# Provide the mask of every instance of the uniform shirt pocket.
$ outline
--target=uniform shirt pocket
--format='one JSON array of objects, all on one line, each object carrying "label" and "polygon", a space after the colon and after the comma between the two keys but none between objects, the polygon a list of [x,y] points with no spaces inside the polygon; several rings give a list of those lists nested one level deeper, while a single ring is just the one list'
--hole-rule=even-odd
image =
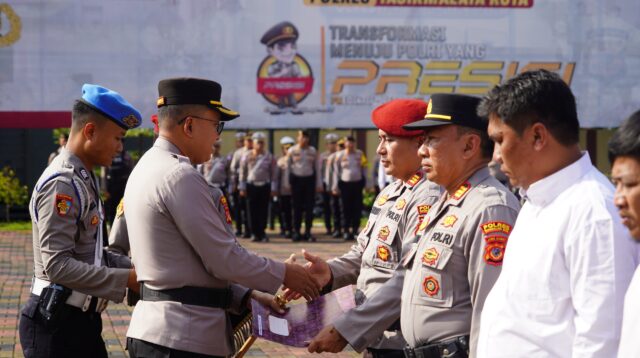
[{"label": "uniform shirt pocket", "polygon": [[416,254],[415,262],[419,273],[420,281],[413,283],[417,285],[413,289],[418,291],[414,294],[415,300],[414,304],[436,307],[442,307],[447,308],[452,307],[453,299],[453,282],[452,275],[446,269],[452,255],[452,250],[446,246],[429,243],[422,248]]}]

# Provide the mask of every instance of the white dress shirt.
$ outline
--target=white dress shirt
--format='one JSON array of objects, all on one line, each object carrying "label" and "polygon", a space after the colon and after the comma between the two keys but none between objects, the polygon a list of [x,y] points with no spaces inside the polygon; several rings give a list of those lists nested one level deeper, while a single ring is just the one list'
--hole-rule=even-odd
[{"label": "white dress shirt", "polygon": [[637,269],[629,288],[625,297],[624,315],[623,318],[622,331],[618,353],[618,358],[627,358],[640,357],[640,273],[640,269]]},{"label": "white dress shirt", "polygon": [[501,275],[486,300],[482,315],[477,358],[521,357],[534,358],[568,358],[589,357],[612,358],[616,356],[620,336],[624,295],[633,275],[637,262],[637,251],[627,231],[622,225],[613,202],[614,188],[607,178],[591,165],[589,156],[585,152],[579,160],[555,173],[536,182],[522,193],[526,201],[520,212],[507,245]]}]

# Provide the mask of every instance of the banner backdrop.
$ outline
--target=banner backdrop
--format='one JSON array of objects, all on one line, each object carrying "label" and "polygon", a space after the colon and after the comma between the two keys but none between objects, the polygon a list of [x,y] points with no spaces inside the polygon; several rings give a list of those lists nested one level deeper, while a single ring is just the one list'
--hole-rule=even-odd
[{"label": "banner backdrop", "polygon": [[222,100],[225,106],[239,111],[242,117],[230,123],[231,128],[261,127],[266,128],[327,127],[356,128],[372,127],[369,112],[378,105],[395,97],[427,98],[436,91],[481,95],[493,86],[527,69],[544,68],[557,72],[575,90],[582,127],[612,127],[640,107],[640,2],[636,0],[291,0],[71,0],[43,1],[19,0],[0,2],[0,119],[19,118],[26,127],[30,121],[46,121],[70,110],[84,83],[97,83],[118,91],[143,112],[146,127],[155,109],[158,80],[169,77],[192,76],[214,79],[223,85]]}]

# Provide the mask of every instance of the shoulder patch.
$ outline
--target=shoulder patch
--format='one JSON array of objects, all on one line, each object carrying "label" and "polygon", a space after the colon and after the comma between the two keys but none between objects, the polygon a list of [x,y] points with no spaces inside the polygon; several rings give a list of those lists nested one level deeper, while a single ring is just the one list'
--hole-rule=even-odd
[{"label": "shoulder patch", "polygon": [[88,180],[89,180],[89,175],[86,169],[81,167],[79,171],[81,176],[85,181]]},{"label": "shoulder patch", "polygon": [[459,200],[468,192],[471,187],[471,184],[468,182],[464,182],[456,191],[452,197],[455,200]]},{"label": "shoulder patch", "polygon": [[225,217],[227,224],[232,224],[232,218],[230,212],[230,211],[226,197],[224,195],[220,197],[220,203],[223,207],[225,213]]},{"label": "shoulder patch", "polygon": [[124,213],[124,199],[121,199],[121,200],[118,205],[116,211],[116,218],[117,218],[121,217]]},{"label": "shoulder patch", "polygon": [[487,234],[496,233],[500,232],[506,234],[507,236],[511,234],[512,226],[509,224],[504,222],[498,221],[492,221],[481,224],[480,227],[482,231],[485,235]]},{"label": "shoulder patch", "polygon": [[72,197],[68,195],[64,194],[56,194],[55,205],[55,209],[59,216],[66,216],[69,212],[71,208],[73,201]]},{"label": "shoulder patch", "polygon": [[504,256],[507,242],[508,239],[506,237],[498,236],[485,237],[486,244],[485,249],[484,259],[487,264],[495,266],[501,266],[503,261]]}]

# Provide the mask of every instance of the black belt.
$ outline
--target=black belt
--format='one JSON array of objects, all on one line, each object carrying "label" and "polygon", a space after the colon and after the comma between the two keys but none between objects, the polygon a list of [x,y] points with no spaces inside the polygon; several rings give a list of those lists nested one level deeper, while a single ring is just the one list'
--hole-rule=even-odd
[{"label": "black belt", "polygon": [[383,349],[367,348],[367,350],[370,354],[372,358],[404,358],[404,354],[403,350],[397,349],[399,350],[389,349]]},{"label": "black belt", "polygon": [[469,349],[469,336],[459,336],[448,340],[422,346],[415,348],[404,348],[405,358],[467,358]]},{"label": "black belt", "polygon": [[209,288],[186,286],[181,288],[160,290],[152,290],[143,283],[140,286],[140,299],[144,301],[170,301],[179,302],[183,304],[193,305],[206,307],[226,309],[230,307],[232,299],[232,291],[228,288]]}]

